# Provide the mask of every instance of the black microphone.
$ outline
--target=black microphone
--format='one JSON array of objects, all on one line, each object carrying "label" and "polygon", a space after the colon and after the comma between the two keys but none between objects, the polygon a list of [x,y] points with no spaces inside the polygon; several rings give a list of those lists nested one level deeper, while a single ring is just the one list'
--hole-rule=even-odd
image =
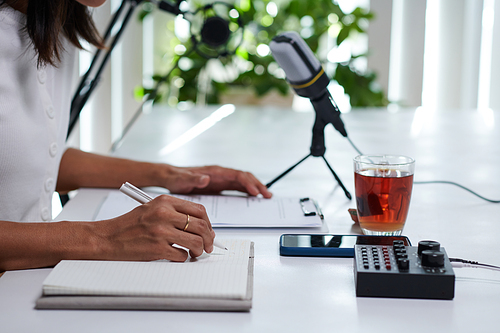
[{"label": "black microphone", "polygon": [[296,32],[290,31],[274,37],[269,46],[276,61],[285,72],[287,81],[298,95],[304,97],[309,98],[316,112],[316,121],[313,128],[313,142],[311,148],[311,154],[314,156],[323,156],[325,151],[324,138],[324,127],[330,122],[334,127],[342,136],[347,137],[347,133],[343,123],[340,117],[341,114],[335,102],[331,96],[327,88],[330,81],[319,61],[305,42]]},{"label": "black microphone", "polygon": [[226,20],[218,16],[214,16],[206,19],[201,30],[201,40],[210,46],[214,47],[218,47],[225,44],[229,39],[231,32],[229,28],[229,22]]},{"label": "black microphone", "polygon": [[[197,53],[206,58],[216,58],[222,56],[224,57],[235,53],[237,49],[243,40],[243,33],[244,25],[240,14],[233,5],[222,1],[215,1],[197,8],[195,11],[191,12],[181,9],[181,4],[186,0],[177,0],[176,4],[163,0],[152,0],[160,9],[176,15],[182,15],[191,25],[191,40],[194,49]],[[235,23],[238,28],[234,32],[230,28],[230,23]],[[234,13],[237,13],[236,17]]]}]

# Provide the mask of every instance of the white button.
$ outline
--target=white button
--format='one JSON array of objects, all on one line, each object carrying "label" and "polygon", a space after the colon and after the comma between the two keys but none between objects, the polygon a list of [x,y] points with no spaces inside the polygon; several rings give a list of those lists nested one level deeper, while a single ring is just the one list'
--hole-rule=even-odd
[{"label": "white button", "polygon": [[57,153],[58,147],[57,143],[53,142],[50,146],[50,147],[49,151],[51,156],[54,157],[55,157]]},{"label": "white button", "polygon": [[45,183],[45,191],[47,192],[51,192],[53,188],[54,184],[54,179],[52,178],[48,178]]},{"label": "white button", "polygon": [[38,81],[42,84],[44,84],[46,80],[46,71],[42,69],[43,70],[39,70],[37,75],[38,79]]},{"label": "white button", "polygon": [[55,114],[55,111],[52,105],[51,105],[46,108],[46,112],[50,119],[54,118]]},{"label": "white button", "polygon": [[50,210],[47,208],[43,208],[41,212],[41,217],[43,221],[49,221],[51,217],[50,216]]}]

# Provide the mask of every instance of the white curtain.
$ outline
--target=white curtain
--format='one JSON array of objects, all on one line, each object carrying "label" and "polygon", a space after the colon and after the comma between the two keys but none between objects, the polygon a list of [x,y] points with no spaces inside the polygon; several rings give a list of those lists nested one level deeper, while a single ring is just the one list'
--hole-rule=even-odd
[{"label": "white curtain", "polygon": [[376,19],[370,23],[369,36],[369,48],[372,54],[368,59],[368,67],[375,70],[379,75],[379,82],[386,90],[391,101],[399,103],[403,106],[417,107],[422,106],[433,109],[453,109],[500,108],[500,97],[498,93],[500,86],[500,18],[496,13],[500,12],[500,0],[370,0],[370,8],[376,15]]}]

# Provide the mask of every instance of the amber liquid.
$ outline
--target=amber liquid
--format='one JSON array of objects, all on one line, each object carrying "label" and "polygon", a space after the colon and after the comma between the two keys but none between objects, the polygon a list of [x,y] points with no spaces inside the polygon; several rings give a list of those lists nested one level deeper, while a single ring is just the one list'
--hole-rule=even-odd
[{"label": "amber liquid", "polygon": [[403,229],[409,209],[413,182],[413,176],[407,173],[389,169],[368,169],[355,172],[355,188],[358,218],[361,228],[378,232],[391,232]]}]

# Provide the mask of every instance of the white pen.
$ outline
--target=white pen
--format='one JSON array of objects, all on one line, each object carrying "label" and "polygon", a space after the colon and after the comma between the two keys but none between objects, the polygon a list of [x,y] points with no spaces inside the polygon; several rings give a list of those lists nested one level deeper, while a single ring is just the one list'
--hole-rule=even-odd
[{"label": "white pen", "polygon": [[[152,200],[153,200],[153,198],[143,191],[135,186],[127,182],[126,182],[120,187],[120,191],[125,194],[139,202],[139,203],[144,204]],[[227,248],[216,240],[214,240],[213,245],[221,249],[228,250]]]}]

